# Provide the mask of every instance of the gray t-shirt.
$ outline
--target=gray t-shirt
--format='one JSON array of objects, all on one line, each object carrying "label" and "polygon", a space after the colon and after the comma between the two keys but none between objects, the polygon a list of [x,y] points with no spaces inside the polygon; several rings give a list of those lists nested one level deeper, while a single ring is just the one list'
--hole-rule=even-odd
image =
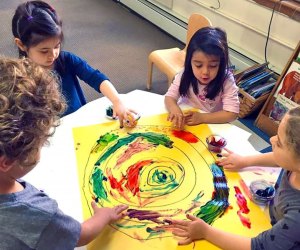
[{"label": "gray t-shirt", "polygon": [[20,192],[9,194],[0,195],[0,250],[27,250],[31,249],[50,250],[70,250],[75,248],[80,236],[81,228],[81,224],[73,218],[62,213],[59,209],[56,201],[50,198],[44,193],[40,191],[28,183],[23,181],[19,181],[24,188],[25,189]]},{"label": "gray t-shirt", "polygon": [[291,186],[289,182],[289,178],[290,172],[285,171],[283,175],[279,186],[276,192],[275,199],[271,202],[269,210],[272,228],[260,234],[256,237],[251,239],[251,249],[256,250],[275,250],[279,249],[284,250],[292,250],[300,249],[300,190],[295,189]]}]

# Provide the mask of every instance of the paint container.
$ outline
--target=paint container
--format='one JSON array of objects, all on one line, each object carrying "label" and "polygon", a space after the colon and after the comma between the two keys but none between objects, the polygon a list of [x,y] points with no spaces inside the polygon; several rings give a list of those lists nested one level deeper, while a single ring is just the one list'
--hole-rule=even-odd
[{"label": "paint container", "polygon": [[265,205],[274,198],[275,194],[275,190],[273,186],[268,182],[264,180],[257,180],[250,183],[250,192],[252,200],[256,203],[260,205]]},{"label": "paint container", "polygon": [[112,106],[110,106],[106,108],[106,117],[109,119],[113,120],[117,120],[118,119],[117,115],[116,117],[113,117],[113,110]]},{"label": "paint container", "polygon": [[227,142],[226,139],[221,136],[217,135],[210,135],[210,136],[206,138],[206,142],[208,147],[208,150],[215,153],[221,153],[222,149],[226,146]]}]

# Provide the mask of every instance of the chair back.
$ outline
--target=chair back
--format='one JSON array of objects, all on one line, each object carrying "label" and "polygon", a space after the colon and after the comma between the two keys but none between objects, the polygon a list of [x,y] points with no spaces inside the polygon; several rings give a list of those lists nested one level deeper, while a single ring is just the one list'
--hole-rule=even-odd
[{"label": "chair back", "polygon": [[205,27],[212,26],[212,24],[210,20],[206,17],[202,15],[195,13],[191,15],[188,21],[187,34],[186,46],[185,46],[184,50],[186,51],[188,45],[190,40],[196,31],[197,31],[201,28]]}]

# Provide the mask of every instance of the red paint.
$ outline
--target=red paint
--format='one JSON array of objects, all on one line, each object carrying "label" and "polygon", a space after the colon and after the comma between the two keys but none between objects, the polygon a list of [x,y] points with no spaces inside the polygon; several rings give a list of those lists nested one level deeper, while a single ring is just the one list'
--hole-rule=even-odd
[{"label": "red paint", "polygon": [[240,209],[237,213],[243,225],[249,228],[251,228],[251,224],[250,219],[242,215],[242,211]]},{"label": "red paint", "polygon": [[247,205],[247,202],[244,196],[241,192],[242,191],[238,188],[240,187],[234,186],[235,192],[236,192],[235,196],[237,199],[237,203],[239,207],[243,214],[244,212],[246,215],[250,211]]},{"label": "red paint", "polygon": [[151,161],[153,160],[145,160],[147,161],[142,161],[135,164],[129,167],[127,171],[126,176],[124,176],[118,181],[112,174],[111,170],[109,169],[107,170],[107,174],[110,184],[110,186],[114,189],[118,190],[118,191],[121,195],[124,191],[124,184],[125,182],[125,187],[129,190],[130,190],[133,195],[136,195],[139,191],[140,172],[143,167],[153,162]]},{"label": "red paint", "polygon": [[199,140],[195,135],[191,133],[186,131],[174,130],[173,129],[172,133],[175,137],[179,138],[189,143],[197,143]]},{"label": "red paint", "polygon": [[112,174],[111,169],[108,169],[107,171],[107,175],[110,182],[110,186],[114,189],[116,189],[120,192],[118,193],[123,193],[124,190],[122,186],[124,181],[123,177],[119,182]]},{"label": "red paint", "polygon": [[153,162],[151,161],[153,160],[145,160],[147,161],[142,161],[135,164],[129,167],[127,171],[127,183],[125,184],[126,188],[130,190],[134,196],[138,191],[139,193],[139,174],[141,169],[145,166]]},{"label": "red paint", "polygon": [[240,188],[236,186],[234,186],[235,192],[236,193],[235,196],[237,200],[237,203],[239,207],[239,211],[238,209],[237,213],[243,225],[249,228],[251,227],[251,223],[248,217],[243,216],[243,214],[248,214],[250,210],[249,209],[247,205],[247,202],[244,196],[241,192]]},{"label": "red paint", "polygon": [[225,139],[223,138],[218,139],[220,140],[215,140],[217,139],[213,136],[211,136],[211,140],[209,142],[212,146],[219,147],[224,147],[226,143]]}]

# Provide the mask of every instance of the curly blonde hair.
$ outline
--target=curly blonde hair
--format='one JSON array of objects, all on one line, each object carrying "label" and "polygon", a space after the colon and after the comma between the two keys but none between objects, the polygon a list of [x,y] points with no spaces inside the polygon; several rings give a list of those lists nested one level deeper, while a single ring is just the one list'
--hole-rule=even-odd
[{"label": "curly blonde hair", "polygon": [[40,67],[32,62],[28,59],[11,59],[0,56],[0,157],[4,157],[22,166],[34,166],[39,159],[40,148],[54,132],[55,127],[59,125],[59,117],[65,110],[66,106],[65,101],[60,92],[58,82],[51,72]]}]

